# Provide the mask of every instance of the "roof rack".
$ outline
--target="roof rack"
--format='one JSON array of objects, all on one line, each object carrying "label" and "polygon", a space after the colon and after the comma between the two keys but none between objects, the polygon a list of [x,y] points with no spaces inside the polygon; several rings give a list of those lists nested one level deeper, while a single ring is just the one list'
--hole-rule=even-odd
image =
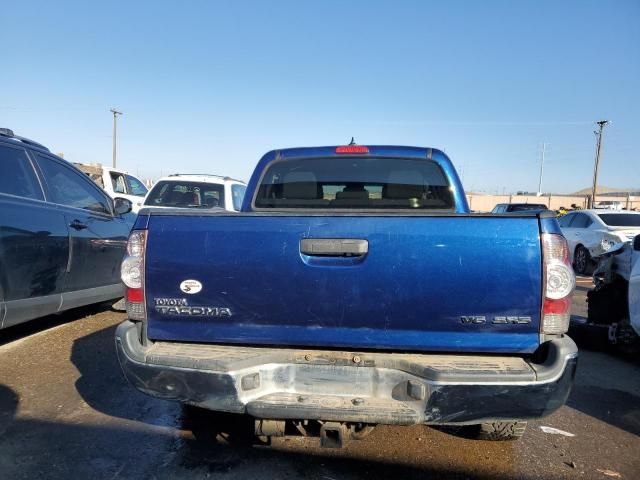
[{"label": "roof rack", "polygon": [[23,143],[43,149],[49,152],[49,149],[43,145],[27,138],[15,135],[11,129],[5,128],[0,128],[0,136],[8,138],[14,139]]},{"label": "roof rack", "polygon": [[220,178],[226,181],[234,181],[244,183],[242,180],[235,179],[231,177],[214,174],[190,173],[173,173],[175,174],[170,174],[169,177],[182,176],[198,176],[213,177]]}]

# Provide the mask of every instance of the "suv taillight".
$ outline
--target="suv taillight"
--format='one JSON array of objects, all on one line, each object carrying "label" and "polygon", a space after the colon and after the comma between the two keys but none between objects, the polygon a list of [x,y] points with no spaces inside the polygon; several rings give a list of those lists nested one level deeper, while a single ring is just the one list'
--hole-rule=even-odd
[{"label": "suv taillight", "polygon": [[126,295],[125,299],[126,307],[129,319],[134,320],[146,320],[146,314],[144,284],[144,260],[146,244],[146,230],[135,230],[130,233],[127,245],[127,253],[124,258],[121,265],[121,278],[126,287]]},{"label": "suv taillight", "polygon": [[569,260],[568,246],[566,240],[562,235],[554,234],[542,234],[541,241],[542,245],[544,272],[544,299],[542,309],[542,315],[541,332],[545,334],[561,334],[566,332],[569,327],[571,303],[572,294],[575,287],[575,276]]}]

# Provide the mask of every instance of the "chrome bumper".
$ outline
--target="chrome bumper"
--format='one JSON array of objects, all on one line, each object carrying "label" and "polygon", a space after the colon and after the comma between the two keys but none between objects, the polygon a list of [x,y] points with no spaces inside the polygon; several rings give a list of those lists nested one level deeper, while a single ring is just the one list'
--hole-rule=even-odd
[{"label": "chrome bumper", "polygon": [[379,424],[469,424],[501,419],[515,420],[536,418],[550,414],[564,404],[570,392],[577,361],[577,347],[568,336],[548,342],[545,362],[535,364],[519,357],[475,355],[373,353],[263,348],[158,342],[147,346],[142,345],[136,324],[126,321],[119,326],[116,333],[117,352],[124,373],[129,382],[141,391],[155,397],[180,401],[217,411],[244,413],[263,419],[301,419]]}]

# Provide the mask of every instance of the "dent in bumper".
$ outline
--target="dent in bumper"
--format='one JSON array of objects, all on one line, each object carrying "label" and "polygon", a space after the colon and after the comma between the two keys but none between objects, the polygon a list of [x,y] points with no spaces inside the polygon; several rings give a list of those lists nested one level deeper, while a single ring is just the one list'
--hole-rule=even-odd
[{"label": "dent in bumper", "polygon": [[[138,333],[133,323],[125,322],[119,326],[116,335],[118,357],[124,373],[129,382],[141,391],[152,396],[194,404],[211,410],[251,414],[257,418],[322,420],[387,424],[467,424],[499,419],[512,420],[536,418],[550,414],[564,404],[570,392],[577,363],[577,347],[568,337],[552,341],[545,363],[531,366],[531,374],[502,375],[502,379],[483,373],[438,376],[427,370],[412,369],[400,366],[396,359],[389,362],[372,362],[372,366],[302,364],[293,362],[273,362],[241,358],[236,364],[239,368],[214,369],[201,367],[208,362],[196,360],[188,368],[182,362],[147,354],[138,339]],[[394,356],[382,354],[376,357]]]}]

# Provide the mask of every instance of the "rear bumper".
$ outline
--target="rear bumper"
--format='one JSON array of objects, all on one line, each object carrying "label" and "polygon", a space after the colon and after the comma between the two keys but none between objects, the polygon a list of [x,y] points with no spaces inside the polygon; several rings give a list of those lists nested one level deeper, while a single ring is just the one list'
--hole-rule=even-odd
[{"label": "rear bumper", "polygon": [[550,414],[564,404],[570,392],[577,362],[577,347],[568,336],[549,341],[544,363],[534,364],[518,357],[467,355],[369,353],[188,344],[161,342],[148,346],[141,345],[136,325],[128,320],[119,326],[116,333],[117,352],[124,373],[129,382],[143,392],[156,397],[180,401],[218,411],[245,413],[263,419],[300,419],[387,424],[469,424],[501,419],[516,420],[536,418]]}]

